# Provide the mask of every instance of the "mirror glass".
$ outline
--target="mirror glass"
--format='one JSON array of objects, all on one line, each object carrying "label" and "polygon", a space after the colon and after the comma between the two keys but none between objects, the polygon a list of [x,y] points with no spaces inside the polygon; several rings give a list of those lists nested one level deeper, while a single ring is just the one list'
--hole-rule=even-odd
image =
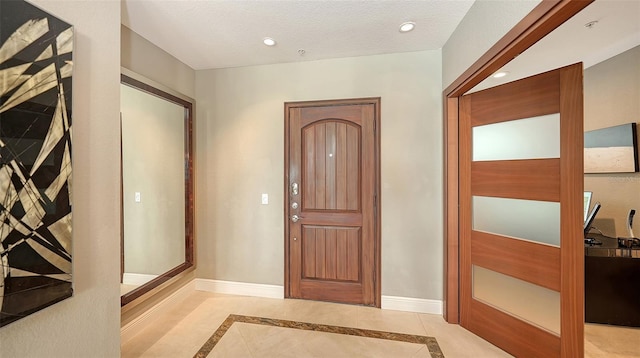
[{"label": "mirror glass", "polygon": [[192,103],[128,76],[122,74],[121,83],[122,225],[121,302],[123,306],[169,280],[177,274],[192,266],[192,214],[191,147]]}]

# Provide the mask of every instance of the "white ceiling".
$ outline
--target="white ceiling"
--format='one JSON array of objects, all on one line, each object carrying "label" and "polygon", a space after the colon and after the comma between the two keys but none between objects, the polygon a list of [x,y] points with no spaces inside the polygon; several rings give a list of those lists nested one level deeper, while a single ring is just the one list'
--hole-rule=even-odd
[{"label": "white ceiling", "polygon": [[[290,62],[438,49],[443,46],[475,0],[340,0],[277,0],[123,0],[121,23],[196,70]],[[406,21],[416,22],[416,28],[408,33],[399,33],[399,25]],[[262,42],[264,37],[275,38],[277,46],[267,47]],[[299,49],[305,49],[304,57],[298,54]]]},{"label": "white ceiling", "polygon": [[[597,0],[591,4],[506,65],[501,70],[508,71],[509,75],[499,79],[489,77],[469,92],[472,92],[487,88],[579,62],[583,62],[585,69],[632,48],[640,45],[640,0]],[[584,26],[591,21],[598,21],[593,27],[589,28]]]}]

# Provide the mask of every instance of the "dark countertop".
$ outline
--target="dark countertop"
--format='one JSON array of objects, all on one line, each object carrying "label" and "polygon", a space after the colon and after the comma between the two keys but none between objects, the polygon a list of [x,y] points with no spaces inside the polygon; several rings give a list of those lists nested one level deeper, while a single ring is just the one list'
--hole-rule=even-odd
[{"label": "dark countertop", "polygon": [[586,243],[584,244],[585,250],[585,256],[606,257],[619,257],[640,259],[640,247],[636,246],[629,248],[619,247],[618,239],[598,234],[588,234],[587,237],[591,239],[595,239],[603,244],[594,244]]}]

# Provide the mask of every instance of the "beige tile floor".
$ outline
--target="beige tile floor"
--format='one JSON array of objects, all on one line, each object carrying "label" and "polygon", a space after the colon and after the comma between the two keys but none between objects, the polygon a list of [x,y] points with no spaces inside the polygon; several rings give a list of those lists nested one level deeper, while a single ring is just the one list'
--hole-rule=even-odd
[{"label": "beige tile floor", "polygon": [[[302,300],[285,300],[226,295],[196,291],[178,305],[161,316],[149,327],[122,345],[122,357],[192,357],[226,318],[230,314],[255,316],[385,331],[436,337],[442,351],[447,358],[460,357],[511,357],[505,352],[458,326],[446,323],[441,316]],[[208,357],[430,357],[428,350],[423,345],[327,333],[323,333],[242,323],[234,323]],[[640,330],[587,324],[585,328],[586,357],[640,357]]]}]

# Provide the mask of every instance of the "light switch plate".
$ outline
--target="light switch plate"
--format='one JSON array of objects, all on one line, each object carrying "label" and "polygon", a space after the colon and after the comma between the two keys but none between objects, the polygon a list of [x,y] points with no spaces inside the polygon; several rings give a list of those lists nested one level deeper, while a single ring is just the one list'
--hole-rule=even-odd
[{"label": "light switch plate", "polygon": [[263,205],[267,205],[269,201],[268,195],[267,193],[263,193],[262,196],[262,203]]},{"label": "light switch plate", "polygon": [[135,192],[134,197],[135,202],[141,202],[141,193],[139,192]]}]

